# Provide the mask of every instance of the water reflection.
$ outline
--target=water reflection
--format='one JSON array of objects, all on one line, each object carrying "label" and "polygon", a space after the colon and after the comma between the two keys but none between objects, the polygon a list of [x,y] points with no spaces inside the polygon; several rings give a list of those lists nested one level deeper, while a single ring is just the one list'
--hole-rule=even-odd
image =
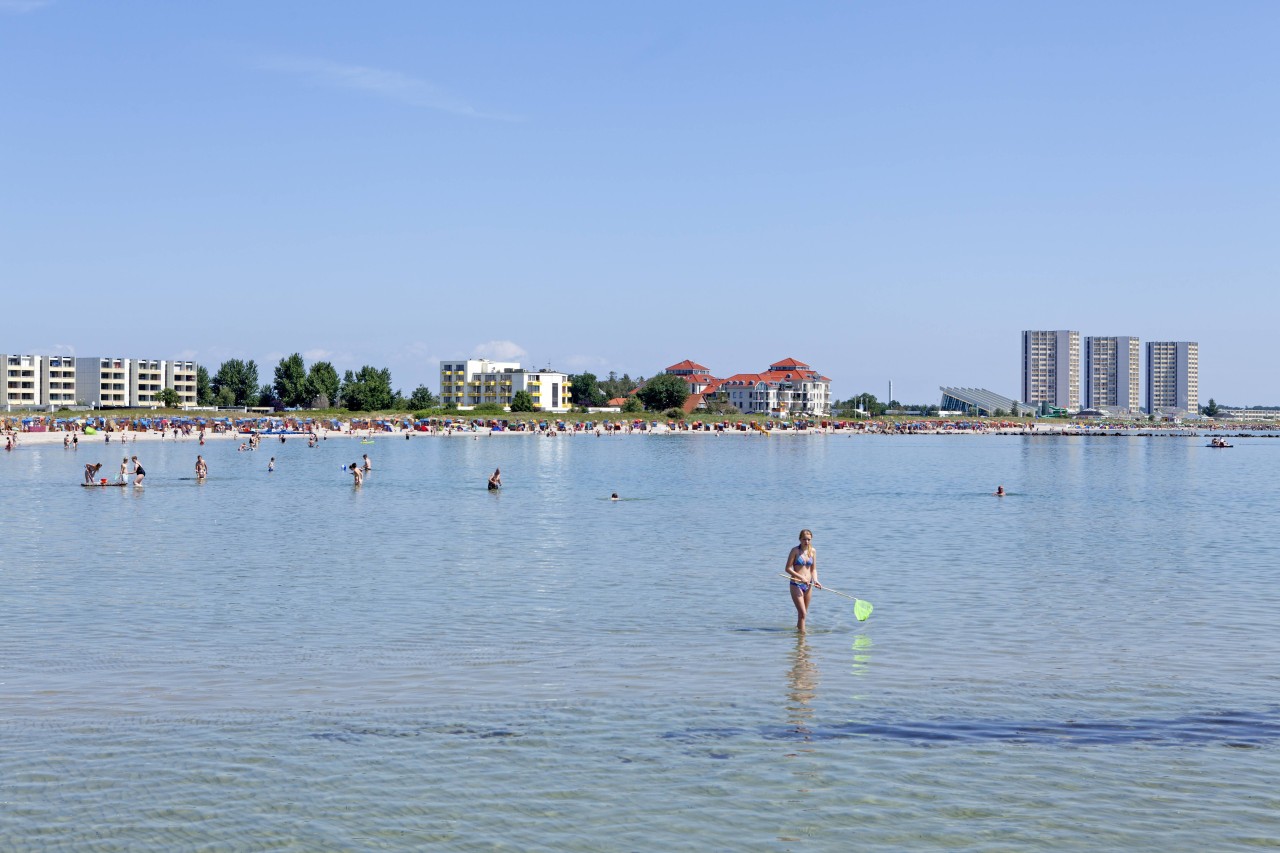
[{"label": "water reflection", "polygon": [[866,635],[858,635],[851,646],[854,652],[851,669],[853,675],[858,676],[866,673],[871,657],[869,652],[873,645],[871,638]]},{"label": "water reflection", "polygon": [[794,732],[805,736],[806,741],[811,733],[810,726],[813,720],[814,712],[812,704],[816,697],[819,683],[819,673],[810,651],[805,635],[801,634],[796,637],[796,644],[792,654],[792,664],[788,672],[788,723]]}]

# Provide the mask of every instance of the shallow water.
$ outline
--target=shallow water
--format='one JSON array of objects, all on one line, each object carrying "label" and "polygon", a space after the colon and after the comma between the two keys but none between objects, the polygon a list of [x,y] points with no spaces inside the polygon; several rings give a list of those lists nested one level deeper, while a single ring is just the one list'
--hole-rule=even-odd
[{"label": "shallow water", "polygon": [[[1237,438],[1231,455],[1205,449],[1201,438],[785,437],[678,435],[661,437],[331,439],[312,450],[299,438],[240,453],[233,442],[130,444],[149,472],[143,489],[78,489],[84,462],[117,459],[117,448],[25,446],[0,458],[0,703],[0,849],[544,849],[548,850],[1249,849],[1280,839],[1280,798],[1274,786],[1280,715],[1275,471],[1280,442]],[[823,582],[875,602],[875,615],[859,624],[847,599],[816,592],[811,633],[799,639],[780,566],[800,527],[813,528]],[[341,469],[365,452],[376,468],[360,490]],[[189,480],[197,451],[210,462],[209,482]],[[505,489],[489,494],[484,481],[500,465]]]}]

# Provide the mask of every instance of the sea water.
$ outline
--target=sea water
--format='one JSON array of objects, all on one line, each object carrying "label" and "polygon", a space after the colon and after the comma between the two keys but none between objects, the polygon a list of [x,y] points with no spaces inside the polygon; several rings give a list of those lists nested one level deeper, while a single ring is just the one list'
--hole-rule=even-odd
[{"label": "sea water", "polygon": [[[1238,439],[1228,452],[1188,437],[792,436],[656,436],[332,438],[311,449],[301,437],[238,452],[238,442],[144,441],[127,445],[148,470],[144,487],[80,489],[84,462],[114,472],[121,445],[24,445],[0,458],[0,848],[102,850],[777,850],[1256,849],[1280,842],[1280,657],[1277,513],[1280,440]],[[849,600],[816,590],[808,635],[798,636],[781,566],[801,527],[812,528],[823,583],[874,602],[872,618],[858,623]],[[375,468],[359,489],[344,468],[366,452]],[[210,464],[207,482],[192,480],[197,452]],[[502,468],[503,490],[484,488],[492,469]]]}]

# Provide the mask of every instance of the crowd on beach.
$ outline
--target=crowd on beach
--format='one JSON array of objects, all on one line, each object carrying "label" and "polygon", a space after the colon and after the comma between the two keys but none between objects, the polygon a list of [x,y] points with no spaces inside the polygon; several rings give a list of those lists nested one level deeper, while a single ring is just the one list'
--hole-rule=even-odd
[{"label": "crowd on beach", "polygon": [[76,448],[84,441],[120,442],[197,438],[200,443],[217,438],[243,440],[245,449],[256,449],[262,436],[306,435],[311,446],[332,436],[466,436],[522,434],[549,437],[589,435],[656,435],[679,433],[762,435],[990,435],[1189,435],[1247,430],[1251,434],[1280,433],[1280,424],[1178,423],[1059,421],[1054,422],[977,419],[863,420],[767,420],[583,419],[563,418],[529,419],[466,416],[418,419],[405,416],[397,418],[351,420],[268,417],[248,419],[163,418],[143,419],[97,417],[72,419],[44,417],[0,419],[5,450],[12,450],[22,441],[41,443],[60,441],[67,447]]}]

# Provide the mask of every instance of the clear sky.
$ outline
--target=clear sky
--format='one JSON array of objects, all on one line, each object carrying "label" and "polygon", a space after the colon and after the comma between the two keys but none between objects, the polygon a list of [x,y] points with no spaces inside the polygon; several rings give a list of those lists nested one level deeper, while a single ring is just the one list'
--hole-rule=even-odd
[{"label": "clear sky", "polygon": [[0,352],[194,358],[214,370],[224,358],[256,358],[264,382],[281,356],[296,351],[344,369],[385,365],[406,394],[421,382],[438,392],[438,360],[463,356],[513,357],[540,367],[650,375],[689,357],[723,377],[794,356],[831,377],[837,398],[867,391],[909,402],[937,402],[939,385],[981,385],[1012,396],[1020,391],[1020,331],[1035,328],[1201,343],[1201,398],[1240,405],[1280,403],[1272,330],[1280,309],[1280,2],[838,2],[450,3],[223,0],[217,3],[0,0]]}]

